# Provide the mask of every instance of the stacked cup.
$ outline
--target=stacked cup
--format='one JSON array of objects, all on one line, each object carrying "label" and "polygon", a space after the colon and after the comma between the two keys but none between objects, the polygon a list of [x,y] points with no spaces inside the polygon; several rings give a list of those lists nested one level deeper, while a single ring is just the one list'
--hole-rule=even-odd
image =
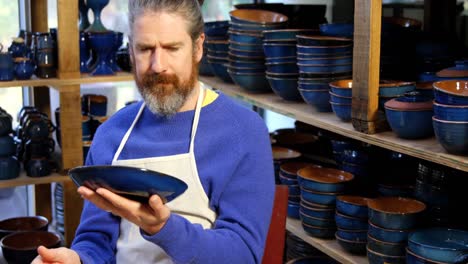
[{"label": "stacked cup", "polygon": [[12,116],[7,113],[4,109],[0,107],[0,180],[12,179],[19,176],[19,164],[17,158],[15,157],[16,149],[16,145],[13,139],[10,134],[12,131]]},{"label": "stacked cup", "polygon": [[452,154],[464,155],[468,155],[468,81],[447,80],[433,83],[435,96],[434,107],[433,126],[436,137],[438,141],[446,151]]}]

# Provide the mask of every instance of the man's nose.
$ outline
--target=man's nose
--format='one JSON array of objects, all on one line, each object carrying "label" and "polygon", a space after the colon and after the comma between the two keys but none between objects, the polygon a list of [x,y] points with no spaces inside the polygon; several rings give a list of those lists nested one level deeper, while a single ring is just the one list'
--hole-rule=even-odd
[{"label": "man's nose", "polygon": [[162,73],[166,71],[167,69],[167,60],[165,54],[164,56],[164,52],[159,49],[157,49],[153,52],[151,60],[151,68],[153,72],[158,73]]}]

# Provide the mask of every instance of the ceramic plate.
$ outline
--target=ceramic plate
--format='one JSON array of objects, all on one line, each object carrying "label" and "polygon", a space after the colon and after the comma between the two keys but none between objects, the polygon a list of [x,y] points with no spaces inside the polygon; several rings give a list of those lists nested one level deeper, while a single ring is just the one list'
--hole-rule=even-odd
[{"label": "ceramic plate", "polygon": [[74,168],[69,171],[69,175],[77,186],[85,186],[95,191],[99,187],[105,188],[115,193],[125,197],[139,202],[146,203],[151,195],[156,194],[162,198],[164,202],[168,202],[174,199],[183,193],[188,188],[186,183],[174,177],[158,172],[146,169],[122,166],[83,166]]}]

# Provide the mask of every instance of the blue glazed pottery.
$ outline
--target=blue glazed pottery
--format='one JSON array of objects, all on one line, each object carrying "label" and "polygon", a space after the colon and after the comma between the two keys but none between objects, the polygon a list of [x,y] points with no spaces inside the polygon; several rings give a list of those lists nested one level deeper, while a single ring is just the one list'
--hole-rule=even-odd
[{"label": "blue glazed pottery", "polygon": [[229,41],[225,40],[207,40],[206,39],[205,44],[208,50],[212,50],[218,52],[228,52],[229,50]]},{"label": "blue glazed pottery", "polygon": [[394,243],[382,241],[375,238],[370,235],[368,237],[368,248],[373,251],[382,254],[390,256],[405,256],[406,250],[406,243]]},{"label": "blue glazed pottery", "polygon": [[268,72],[273,73],[277,73],[281,74],[286,73],[299,73],[298,66],[297,68],[297,63],[294,61],[290,62],[273,63],[269,62],[265,63],[265,64],[267,68]]},{"label": "blue glazed pottery", "polygon": [[111,31],[106,31],[104,32],[88,32],[88,38],[90,46],[93,50],[93,51],[97,53],[98,59],[95,65],[96,65],[94,69],[91,73],[92,76],[101,75],[114,75],[115,73],[112,68],[112,66],[108,59],[107,59],[113,48],[113,44],[115,36],[115,32]]},{"label": "blue glazed pottery", "polygon": [[426,209],[426,205],[419,201],[413,199],[398,197],[381,197],[368,200],[369,212],[369,219],[373,224],[386,229],[412,229],[421,224],[420,220],[421,213]]},{"label": "blue glazed pottery", "polygon": [[230,21],[230,26],[232,30],[245,31],[254,32],[258,32],[260,35],[262,31],[266,30],[279,29],[284,28],[284,24],[263,24],[265,25],[259,24],[237,23],[236,21],[235,21]]},{"label": "blue glazed pottery", "polygon": [[248,91],[253,92],[267,92],[271,91],[271,88],[265,76],[265,73],[240,73],[229,70],[228,71],[228,72],[234,82],[242,88]]},{"label": "blue glazed pottery", "polygon": [[302,183],[300,181],[301,189],[301,198],[306,201],[309,202],[323,205],[330,206],[335,205],[336,200],[336,196],[337,196],[343,193],[330,193],[313,191],[306,189],[302,187]]},{"label": "blue glazed pottery", "polygon": [[379,253],[371,250],[367,246],[367,254],[369,262],[369,264],[382,264],[386,263],[397,264],[405,264],[405,256],[390,256]]},{"label": "blue glazed pottery", "polygon": [[244,68],[244,67],[254,69],[261,69],[265,70],[266,67],[264,62],[251,61],[233,60],[235,59],[228,59],[230,66]]},{"label": "blue glazed pottery", "polygon": [[330,103],[332,110],[338,118],[344,122],[348,122],[351,121],[352,116],[351,115],[352,105],[350,104],[346,104],[331,102],[330,100]]},{"label": "blue glazed pottery", "polygon": [[86,5],[85,0],[79,0],[79,9],[79,30],[82,31],[89,27],[90,25],[90,23],[88,17],[88,13],[89,7]]},{"label": "blue glazed pottery", "polygon": [[296,219],[300,219],[300,217],[299,213],[300,207],[299,203],[295,203],[295,202],[288,201],[288,205],[287,212],[288,217],[290,217]]},{"label": "blue glazed pottery", "polygon": [[350,23],[331,23],[329,24],[320,24],[319,27],[320,31],[322,35],[331,36],[342,37],[346,37],[350,38],[353,37],[354,27],[354,25]]},{"label": "blue glazed pottery", "polygon": [[412,232],[408,238],[408,247],[410,251],[417,255],[427,259],[437,261],[449,263],[468,263],[468,232],[461,230],[442,228],[431,228],[429,229],[423,229]]},{"label": "blue glazed pottery", "polygon": [[464,155],[468,154],[468,122],[458,121],[447,121],[438,119],[433,116],[433,126],[436,137],[438,141],[447,152],[453,154]]},{"label": "blue glazed pottery", "polygon": [[229,64],[225,65],[227,66],[228,70],[239,73],[248,73],[246,74],[252,73],[250,74],[264,73],[265,71],[265,69],[263,68],[257,68],[243,67],[239,67],[233,66]]},{"label": "blue glazed pottery", "polygon": [[334,37],[326,36],[314,35],[316,36],[304,35],[298,35],[296,36],[297,40],[297,44],[301,46],[336,46],[351,45],[352,43],[352,39],[348,38]]},{"label": "blue glazed pottery", "polygon": [[288,56],[286,57],[266,57],[265,59],[266,63],[278,63],[293,62],[297,62],[297,60],[296,56]]},{"label": "blue glazed pottery", "polygon": [[263,43],[263,40],[262,35],[258,34],[252,34],[244,33],[240,31],[231,30],[229,33],[229,39],[234,43],[251,44],[260,45],[260,47]]},{"label": "blue glazed pottery", "polygon": [[329,46],[305,46],[297,45],[297,53],[299,58],[299,54],[303,54],[303,58],[311,56],[313,57],[321,55],[334,56],[343,56],[344,54],[348,54],[352,53],[352,45]]},{"label": "blue glazed pottery", "polygon": [[326,81],[320,82],[304,82],[303,80],[299,79],[298,84],[298,88],[305,90],[309,90],[314,91],[312,90],[327,91],[328,93],[328,84]]},{"label": "blue glazed pottery", "polygon": [[302,99],[297,87],[297,78],[275,78],[268,76],[266,76],[267,79],[274,93],[283,99],[289,101],[301,101]]},{"label": "blue glazed pottery", "polygon": [[101,16],[101,12],[104,7],[109,3],[109,0],[87,0],[86,3],[89,8],[93,11],[94,16],[94,20],[92,24],[86,29],[86,31],[91,32],[106,32],[107,30],[103,24],[102,23]]},{"label": "blue glazed pottery", "polygon": [[298,89],[302,97],[306,103],[312,106],[319,112],[331,112],[332,110],[329,101],[330,98],[328,89],[324,90],[308,90],[302,89],[299,87]]},{"label": "blue glazed pottery", "polygon": [[341,237],[338,232],[335,233],[336,240],[337,240],[339,245],[345,249],[345,251],[349,252],[353,254],[361,255],[365,255],[366,253],[366,248],[367,242],[365,241],[356,241],[348,240],[346,239]]},{"label": "blue glazed pottery", "polygon": [[304,230],[307,234],[311,236],[320,238],[329,239],[333,238],[336,231],[336,227],[326,228],[309,225],[309,224],[302,222],[302,226]]},{"label": "blue glazed pottery", "polygon": [[80,55],[80,72],[85,73],[89,72],[88,64],[87,63],[89,60],[91,55],[90,50],[91,50],[88,43],[88,34],[82,31],[81,30],[79,39]]},{"label": "blue glazed pottery", "polygon": [[404,82],[392,81],[382,80],[379,85],[379,96],[382,97],[393,97],[400,96],[408,92],[414,91],[416,88],[416,84],[413,82]]},{"label": "blue glazed pottery", "polygon": [[326,73],[324,74],[337,73],[350,73],[352,70],[352,64],[326,64],[320,65],[308,64],[304,64],[299,61],[297,64],[299,68],[300,72],[317,74]]},{"label": "blue glazed pottery", "polygon": [[438,103],[449,105],[468,105],[468,81],[446,80],[448,81],[440,81],[433,84],[434,89],[435,101]]},{"label": "blue glazed pottery", "polygon": [[243,43],[231,41],[229,41],[229,46],[230,50],[234,50],[252,52],[262,52],[263,50],[262,44],[255,44]]},{"label": "blue glazed pottery", "polygon": [[278,29],[276,30],[266,30],[262,32],[265,41],[279,41],[283,40],[296,39],[296,35],[308,35],[317,34],[318,32],[317,30],[311,29]]},{"label": "blue glazed pottery", "polygon": [[233,82],[231,76],[228,72],[228,67],[227,69],[228,64],[226,63],[217,63],[209,61],[212,71],[216,77],[217,77],[224,81],[224,82],[231,83]]},{"label": "blue glazed pottery", "polygon": [[361,230],[350,230],[338,228],[337,233],[338,236],[342,238],[347,240],[354,241],[367,242],[368,231],[367,229]]},{"label": "blue glazed pottery", "polygon": [[429,98],[434,99],[434,95],[433,82],[431,81],[427,82],[420,82],[416,83],[416,87],[415,91],[419,92],[422,96]]},{"label": "blue glazed pottery", "polygon": [[311,65],[337,65],[348,64],[352,64],[352,56],[342,56],[340,57],[335,57],[315,58],[298,58],[298,63],[302,64]]},{"label": "blue glazed pottery", "polygon": [[454,67],[450,67],[437,72],[436,75],[439,77],[456,79],[459,78],[467,78],[468,76],[468,60],[461,60],[455,62],[455,66]]},{"label": "blue glazed pottery", "polygon": [[336,94],[330,91],[330,102],[341,104],[346,104],[350,105],[352,102],[352,97],[348,97]]},{"label": "blue glazed pottery", "polygon": [[311,206],[302,200],[300,203],[302,213],[308,216],[321,219],[333,219],[333,223],[334,222],[335,208],[333,207],[325,207],[323,208]]},{"label": "blue glazed pottery", "polygon": [[28,57],[28,56],[30,52],[29,47],[27,47],[23,38],[14,38],[9,48],[8,47],[8,51],[12,56],[13,58],[24,57]]},{"label": "blue glazed pottery", "polygon": [[301,207],[300,212],[300,218],[303,223],[314,226],[328,228],[336,228],[335,221],[333,218],[329,219],[322,218],[318,218],[310,216],[304,213]]},{"label": "blue glazed pottery", "polygon": [[407,264],[448,264],[444,262],[433,261],[423,257],[419,256],[412,252],[407,248],[406,253],[406,260]]},{"label": "blue glazed pottery", "polygon": [[35,70],[36,66],[34,62],[28,58],[16,58],[15,61],[15,73],[16,79],[21,80],[26,80],[31,78]]},{"label": "blue glazed pottery", "polygon": [[331,168],[315,167],[310,166],[300,169],[297,173],[299,182],[301,186],[305,192],[318,193],[325,195],[328,193],[339,193],[344,191],[348,183],[354,179],[353,175],[347,172]]},{"label": "blue glazed pottery", "polygon": [[281,184],[288,185],[295,185],[299,186],[297,179],[293,179],[283,176],[282,172],[280,170],[279,175],[279,179],[281,183]]},{"label": "blue glazed pottery", "polygon": [[288,185],[289,195],[292,196],[299,196],[299,201],[297,202],[300,202],[300,187],[297,183],[297,185]]},{"label": "blue glazed pottery", "polygon": [[360,196],[342,195],[337,197],[336,203],[336,207],[337,211],[343,214],[354,217],[363,218],[368,218],[368,207],[367,203],[369,199],[365,197]]},{"label": "blue glazed pottery", "polygon": [[254,59],[264,58],[265,55],[264,54],[263,50],[244,50],[232,47],[233,46],[230,46],[229,51],[231,53],[235,56],[243,56],[249,58],[256,58]]},{"label": "blue glazed pottery", "polygon": [[268,43],[264,43],[263,45],[264,53],[267,58],[281,57],[285,57],[296,56],[296,45],[294,44],[288,44]]},{"label": "blue glazed pottery", "polygon": [[311,163],[301,162],[286,162],[280,165],[280,171],[284,177],[288,177],[286,178],[297,180],[297,171],[307,166],[318,166]]},{"label": "blue glazed pottery", "polygon": [[343,158],[343,162],[346,162],[351,164],[352,165],[366,165],[369,163],[370,159],[370,155],[368,151],[364,148],[359,148],[361,149],[345,149],[342,154]]},{"label": "blue glazed pottery", "polygon": [[13,138],[9,135],[2,135],[4,136],[0,136],[0,157],[6,157],[14,155],[16,152],[16,145]]},{"label": "blue glazed pottery", "polygon": [[10,53],[6,52],[2,52],[3,47],[4,46],[0,44],[0,81],[10,81],[14,79],[14,62],[12,57]]},{"label": "blue glazed pottery", "polygon": [[20,165],[16,157],[12,156],[9,156],[5,157],[0,157],[0,180],[6,180],[15,178],[19,177]]},{"label": "blue glazed pottery", "polygon": [[222,37],[227,38],[227,36],[229,28],[229,22],[228,20],[225,20],[221,21],[217,21],[205,22],[205,26],[204,30],[206,35],[210,38],[215,37]]},{"label": "blue glazed pottery", "polygon": [[238,23],[245,24],[251,24],[255,25],[257,24],[262,25],[266,25],[286,23],[288,21],[288,17],[284,15],[279,13],[266,10],[254,9],[237,9],[229,12],[229,16],[230,14],[231,21]]},{"label": "blue glazed pottery", "polygon": [[435,118],[442,120],[451,121],[468,121],[468,105],[450,105],[442,104],[435,102],[433,104]]},{"label": "blue glazed pottery", "polygon": [[335,219],[337,227],[341,229],[354,230],[364,230],[368,229],[368,223],[367,219],[348,216],[337,212],[335,214]]},{"label": "blue glazed pottery", "polygon": [[371,236],[379,240],[387,242],[396,243],[403,243],[407,241],[408,236],[411,231],[412,230],[392,229],[387,229],[377,226],[371,222],[369,220],[369,227],[368,231]]},{"label": "blue glazed pottery", "polygon": [[208,62],[207,56],[204,55],[201,60],[199,66],[199,74],[203,76],[213,76],[213,74],[210,66]]},{"label": "blue glazed pottery", "polygon": [[300,202],[301,203],[311,208],[328,209],[335,209],[335,204],[327,205],[320,204],[305,200],[302,196]]}]

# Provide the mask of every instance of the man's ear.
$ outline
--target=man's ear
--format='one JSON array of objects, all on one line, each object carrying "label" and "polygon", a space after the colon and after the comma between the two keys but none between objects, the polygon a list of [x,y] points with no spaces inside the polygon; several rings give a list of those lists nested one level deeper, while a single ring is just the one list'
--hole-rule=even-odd
[{"label": "man's ear", "polygon": [[203,54],[203,44],[205,39],[205,35],[206,34],[202,33],[195,42],[195,53],[196,61],[199,62],[201,61]]}]

